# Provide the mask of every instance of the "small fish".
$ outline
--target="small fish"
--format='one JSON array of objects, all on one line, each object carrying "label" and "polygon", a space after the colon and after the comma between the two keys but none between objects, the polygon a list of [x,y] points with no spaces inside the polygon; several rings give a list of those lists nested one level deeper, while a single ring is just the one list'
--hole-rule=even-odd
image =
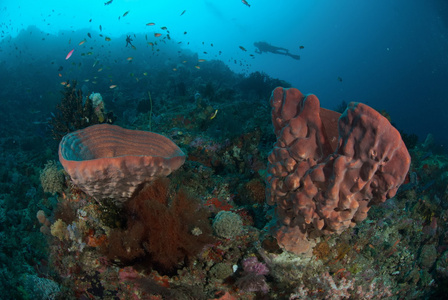
[{"label": "small fish", "polygon": [[184,34],[185,35],[188,33],[185,31]]},{"label": "small fish", "polygon": [[80,46],[81,45],[85,43],[87,41],[85,39],[81,41],[81,43],[80,41],[78,45]]},{"label": "small fish", "polygon": [[89,22],[92,22],[92,19],[90,19]]},{"label": "small fish", "polygon": [[200,69],[200,66],[196,65],[195,67],[196,69]]},{"label": "small fish", "polygon": [[127,16],[130,11],[126,11],[123,15],[123,17]]},{"label": "small fish", "polygon": [[205,62],[207,60],[205,59],[199,59],[198,62]]},{"label": "small fish", "polygon": [[177,71],[177,68],[174,68],[171,70],[176,71]]},{"label": "small fish", "polygon": [[72,55],[75,49],[73,49],[67,54],[65,59],[68,60]]},{"label": "small fish", "polygon": [[64,81],[60,83],[61,85],[66,86],[67,84],[68,83]]},{"label": "small fish", "polygon": [[215,118],[218,112],[218,109],[216,109],[214,113],[211,115],[210,120],[211,120]]},{"label": "small fish", "polygon": [[155,38],[156,37],[159,37],[163,34],[159,33],[154,33]]},{"label": "small fish", "polygon": [[146,26],[153,26],[156,24],[152,22],[149,23],[147,23]]},{"label": "small fish", "polygon": [[154,46],[154,43],[150,42],[148,42],[148,45],[153,46]]},{"label": "small fish", "polygon": [[99,30],[102,31],[102,27],[103,26],[99,25]]},{"label": "small fish", "polygon": [[105,39],[105,41],[111,41],[111,38],[110,38],[106,36]]},{"label": "small fish", "polygon": [[84,79],[84,82],[89,82],[89,79]]},{"label": "small fish", "polygon": [[304,49],[304,46],[300,46],[299,49]]},{"label": "small fish", "polygon": [[111,0],[104,3],[105,7],[106,5],[110,5],[113,1],[114,0]]},{"label": "small fish", "polygon": [[344,80],[340,77],[337,77],[337,80],[341,82]]},{"label": "small fish", "polygon": [[97,59],[92,66],[92,68],[96,66],[99,61]]},{"label": "small fish", "polygon": [[132,61],[133,59],[133,57],[129,57],[128,56],[127,61]]},{"label": "small fish", "polygon": [[100,68],[96,71],[99,72],[100,72],[104,69],[102,68]]},{"label": "small fish", "polygon": [[92,38],[90,33],[87,33],[88,37],[91,38]]},{"label": "small fish", "polygon": [[110,85],[109,88],[112,89],[116,88],[118,86],[116,85]]},{"label": "small fish", "polygon": [[60,77],[62,77],[62,74],[60,73],[57,75]]},{"label": "small fish", "polygon": [[163,30],[167,30],[167,27],[164,26],[160,28]]},{"label": "small fish", "polygon": [[240,46],[239,47],[240,49],[245,52],[247,51],[244,47]]},{"label": "small fish", "polygon": [[144,72],[143,75],[146,76],[149,74],[146,72]]},{"label": "small fish", "polygon": [[92,55],[94,53],[92,52],[87,52],[87,55]]},{"label": "small fish", "polygon": [[240,1],[245,5],[249,7],[250,7],[250,4],[245,0]]},{"label": "small fish", "polygon": [[181,16],[187,11],[185,10],[179,15]]}]

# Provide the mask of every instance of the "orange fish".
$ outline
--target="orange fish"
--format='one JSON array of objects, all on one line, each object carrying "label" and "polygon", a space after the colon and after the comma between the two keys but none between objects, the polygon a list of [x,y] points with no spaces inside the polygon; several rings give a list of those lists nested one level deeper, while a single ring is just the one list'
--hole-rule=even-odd
[{"label": "orange fish", "polygon": [[159,37],[163,34],[159,33],[154,33],[155,38],[156,37]]},{"label": "orange fish", "polygon": [[75,49],[72,49],[67,55],[65,59],[68,60],[72,55]]},{"label": "orange fish", "polygon": [[62,77],[62,74],[60,73],[57,75],[60,77]]},{"label": "orange fish", "polygon": [[153,26],[156,24],[152,22],[149,23],[147,23],[146,26]]},{"label": "orange fish", "polygon": [[108,88],[113,89],[117,87],[117,85],[116,85],[110,85],[110,87]]},{"label": "orange fish", "polygon": [[83,40],[78,44],[79,46],[85,43],[86,41],[87,40]]},{"label": "orange fish", "polygon": [[59,83],[64,86],[67,85],[67,82],[63,81],[64,82]]}]

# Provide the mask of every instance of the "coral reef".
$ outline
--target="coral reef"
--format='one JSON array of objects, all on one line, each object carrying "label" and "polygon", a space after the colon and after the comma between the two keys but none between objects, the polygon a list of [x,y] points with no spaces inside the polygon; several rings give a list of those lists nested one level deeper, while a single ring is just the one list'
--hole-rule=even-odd
[{"label": "coral reef", "polygon": [[[0,288],[4,299],[29,299],[34,297],[64,299],[328,299],[336,298],[365,299],[443,299],[448,293],[448,187],[448,158],[440,153],[435,135],[431,135],[420,145],[414,135],[402,136],[413,159],[409,173],[393,199],[371,207],[365,220],[339,234],[321,236],[314,240],[316,244],[310,257],[293,254],[280,247],[268,226],[278,221],[275,208],[264,203],[267,158],[276,140],[270,120],[269,94],[275,85],[286,85],[262,73],[235,74],[220,60],[206,60],[196,70],[197,54],[174,53],[175,59],[166,55],[170,39],[164,39],[155,46],[137,45],[139,50],[148,47],[144,64],[137,64],[140,52],[129,49],[134,57],[133,63],[109,60],[113,76],[121,78],[116,88],[107,88],[112,84],[108,66],[87,81],[92,72],[90,63],[64,65],[61,75],[79,78],[84,96],[70,83],[65,85],[62,100],[48,125],[49,109],[62,99],[53,91],[61,86],[53,79],[59,63],[42,65],[32,59],[20,76],[27,76],[36,65],[51,79],[44,84],[34,76],[27,84],[17,77],[4,76],[4,80],[13,84],[4,84],[0,145],[0,246]],[[136,201],[137,190],[130,200],[118,201],[109,196],[98,201],[82,191],[68,176],[56,193],[45,192],[40,181],[43,165],[57,158],[57,148],[47,127],[55,133],[55,121],[59,139],[65,134],[101,121],[110,122],[108,107],[124,117],[117,120],[122,128],[157,131],[168,137],[185,152],[185,164],[170,176],[170,183],[142,186],[145,196]],[[222,210],[240,217],[242,230],[231,238],[219,237],[209,224]],[[341,115],[324,115],[325,127],[332,153],[338,145],[337,120]],[[106,59],[97,62],[106,64],[109,47],[99,47],[94,53]],[[90,99],[92,89],[101,92],[103,101]],[[39,33],[22,35],[28,40]],[[150,89],[152,100],[150,104],[147,96]],[[85,61],[94,58],[85,53]],[[308,140],[313,139],[311,125]],[[29,108],[18,110],[25,103]],[[326,184],[316,186],[325,190]]]}]

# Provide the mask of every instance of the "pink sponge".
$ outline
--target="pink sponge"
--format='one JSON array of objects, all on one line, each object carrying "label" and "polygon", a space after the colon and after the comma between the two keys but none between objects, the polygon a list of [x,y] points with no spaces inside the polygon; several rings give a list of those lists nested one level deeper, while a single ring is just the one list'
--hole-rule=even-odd
[{"label": "pink sponge", "polygon": [[273,229],[279,245],[290,252],[303,253],[310,249],[310,241],[316,237],[333,233],[339,233],[365,219],[371,205],[380,203],[394,196],[404,180],[410,165],[410,156],[398,131],[391,125],[387,119],[370,107],[361,103],[351,103],[338,120],[339,114],[322,108],[317,97],[313,95],[305,96],[295,88],[285,89],[279,87],[274,90],[271,97],[272,119],[277,139],[269,158],[267,185],[267,199],[270,205],[276,204],[277,224]]}]

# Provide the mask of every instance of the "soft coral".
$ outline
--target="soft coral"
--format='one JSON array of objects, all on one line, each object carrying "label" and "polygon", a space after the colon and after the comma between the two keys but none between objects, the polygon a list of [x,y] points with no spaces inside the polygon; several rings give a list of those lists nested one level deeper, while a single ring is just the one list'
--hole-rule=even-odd
[{"label": "soft coral", "polygon": [[111,232],[109,238],[109,243],[105,250],[109,258],[118,259],[124,263],[129,263],[142,258],[148,258],[156,269],[162,272],[169,272],[175,269],[196,255],[202,249],[204,245],[213,241],[207,211],[199,206],[198,201],[180,190],[173,197],[169,197],[169,180],[165,178],[156,181],[146,186],[132,199],[125,205],[124,209],[127,216],[127,226],[125,230],[116,229]]}]

